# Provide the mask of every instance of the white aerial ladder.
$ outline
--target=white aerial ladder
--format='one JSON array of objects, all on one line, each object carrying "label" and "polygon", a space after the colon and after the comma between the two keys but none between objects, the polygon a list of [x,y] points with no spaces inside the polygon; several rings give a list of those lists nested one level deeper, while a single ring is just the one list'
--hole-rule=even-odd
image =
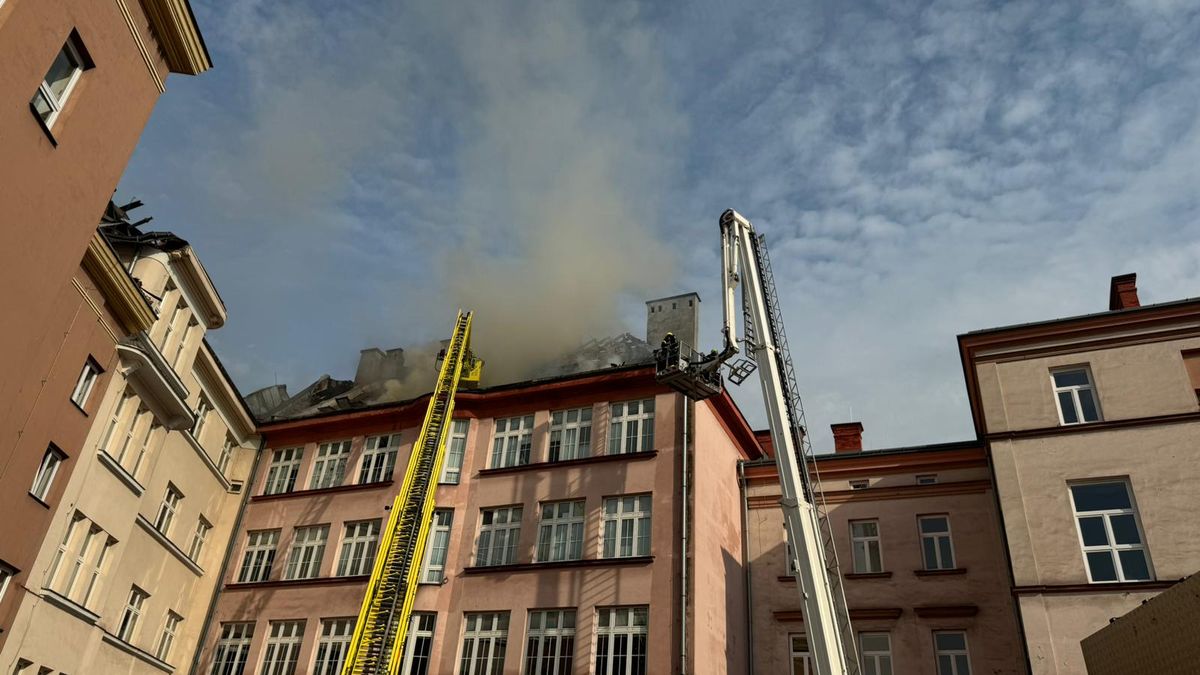
[{"label": "white aerial ladder", "polygon": [[[701,356],[669,334],[656,352],[656,378],[693,399],[704,399],[722,391],[722,367],[729,368],[729,380],[737,385],[758,370],[781,486],[781,504],[802,598],[803,621],[816,675],[857,675],[859,671],[854,635],[851,629],[832,536],[821,499],[809,477],[807,461],[812,455],[765,242],[747,219],[729,209],[720,218],[723,268],[724,344],[722,351]],[[745,337],[737,337],[736,293],[741,285]],[[744,346],[749,357],[732,362]]]}]

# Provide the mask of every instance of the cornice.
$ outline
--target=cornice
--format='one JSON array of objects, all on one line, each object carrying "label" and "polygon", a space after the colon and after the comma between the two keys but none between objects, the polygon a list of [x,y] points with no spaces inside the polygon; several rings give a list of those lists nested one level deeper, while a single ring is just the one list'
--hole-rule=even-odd
[{"label": "cornice", "polygon": [[[822,481],[905,473],[934,473],[956,469],[975,468],[984,469],[988,467],[986,452],[981,446],[949,450],[934,450],[900,453],[878,452],[866,452],[838,455],[821,455],[808,463],[810,475]],[[749,484],[777,484],[777,467],[773,464],[746,466],[746,479]]]},{"label": "cornice", "polygon": [[[866,502],[890,500],[923,498],[938,496],[984,493],[991,489],[991,480],[976,480],[922,485],[914,485],[879,487],[846,490],[826,491],[822,493],[826,504],[838,504],[850,502]],[[777,494],[757,495],[748,497],[747,504],[749,509],[778,508],[781,497]]]},{"label": "cornice", "polygon": [[481,479],[491,476],[542,470],[549,470],[601,463],[622,462],[631,462],[652,459],[658,455],[658,450],[630,453],[592,455],[587,457],[550,462],[539,462],[506,467],[480,469],[477,475]]},{"label": "cornice", "polygon": [[140,291],[104,239],[97,230],[90,240],[82,261],[82,266],[93,279],[105,299],[107,306],[120,322],[126,333],[133,334],[150,329],[156,318]]},{"label": "cornice", "polygon": [[201,74],[213,66],[199,28],[187,0],[141,0],[151,27],[163,51],[171,72],[193,75]]},{"label": "cornice", "polygon": [[189,245],[181,249],[167,253],[167,258],[172,275],[182,291],[196,317],[203,323],[206,330],[213,330],[223,326],[227,317],[226,308],[210,278]]},{"label": "cornice", "polygon": [[195,370],[200,379],[200,383],[210,400],[229,426],[239,444],[243,443],[255,433],[254,421],[237,393],[234,383],[230,381],[218,364],[210,346],[206,341],[202,341],[195,360]]}]

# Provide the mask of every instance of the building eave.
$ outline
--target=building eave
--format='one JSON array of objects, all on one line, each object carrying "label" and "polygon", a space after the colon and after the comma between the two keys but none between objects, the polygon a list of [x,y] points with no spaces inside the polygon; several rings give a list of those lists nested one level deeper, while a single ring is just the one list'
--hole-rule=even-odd
[{"label": "building eave", "polygon": [[211,57],[188,0],[141,0],[151,27],[161,47],[171,72],[192,75],[203,73],[212,67]]},{"label": "building eave", "polygon": [[203,341],[196,357],[196,371],[201,384],[213,404],[225,420],[238,443],[243,444],[255,434],[256,429],[253,417],[233,382],[207,341]]},{"label": "building eave", "polygon": [[106,301],[107,307],[117,318],[127,333],[134,334],[150,329],[156,319],[154,312],[101,233],[97,231],[90,240],[82,261],[83,268],[93,279]]}]

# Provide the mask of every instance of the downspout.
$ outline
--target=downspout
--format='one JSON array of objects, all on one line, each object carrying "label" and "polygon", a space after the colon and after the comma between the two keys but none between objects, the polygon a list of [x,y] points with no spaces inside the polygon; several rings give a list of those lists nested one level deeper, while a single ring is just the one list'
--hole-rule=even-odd
[{"label": "downspout", "polygon": [[260,441],[250,475],[243,485],[243,491],[242,498],[216,580],[208,608],[199,634],[195,652],[189,671],[189,675],[196,675],[205,642],[211,626],[220,592],[236,542],[236,538],[240,530],[249,497],[265,447],[265,437],[260,437]]},{"label": "downspout", "polygon": [[746,598],[747,654],[747,675],[754,675],[753,644],[753,595],[751,581],[751,565],[749,557],[748,502],[748,494],[744,468],[745,460],[738,460],[739,487],[742,499],[741,519],[743,535],[743,541],[742,560],[745,578]]},{"label": "downspout", "polygon": [[683,421],[682,438],[681,517],[682,529],[681,533],[680,612],[680,675],[687,675],[687,640],[688,584],[689,517],[689,501],[690,497],[689,474],[689,409],[693,404],[687,396],[683,394]]}]

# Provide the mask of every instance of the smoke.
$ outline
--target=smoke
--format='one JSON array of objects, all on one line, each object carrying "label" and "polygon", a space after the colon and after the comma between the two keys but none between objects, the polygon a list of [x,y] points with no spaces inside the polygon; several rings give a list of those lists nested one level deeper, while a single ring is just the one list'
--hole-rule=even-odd
[{"label": "smoke", "polygon": [[537,3],[528,9],[485,3],[454,18],[453,48],[472,86],[472,123],[458,153],[462,181],[461,240],[439,269],[451,302],[474,312],[473,350],[486,360],[485,377],[489,384],[524,379],[592,337],[602,337],[628,330],[621,320],[620,304],[664,292],[671,279],[675,259],[660,235],[658,219],[684,125],[671,100],[653,34],[636,24],[636,7],[618,4]]}]

